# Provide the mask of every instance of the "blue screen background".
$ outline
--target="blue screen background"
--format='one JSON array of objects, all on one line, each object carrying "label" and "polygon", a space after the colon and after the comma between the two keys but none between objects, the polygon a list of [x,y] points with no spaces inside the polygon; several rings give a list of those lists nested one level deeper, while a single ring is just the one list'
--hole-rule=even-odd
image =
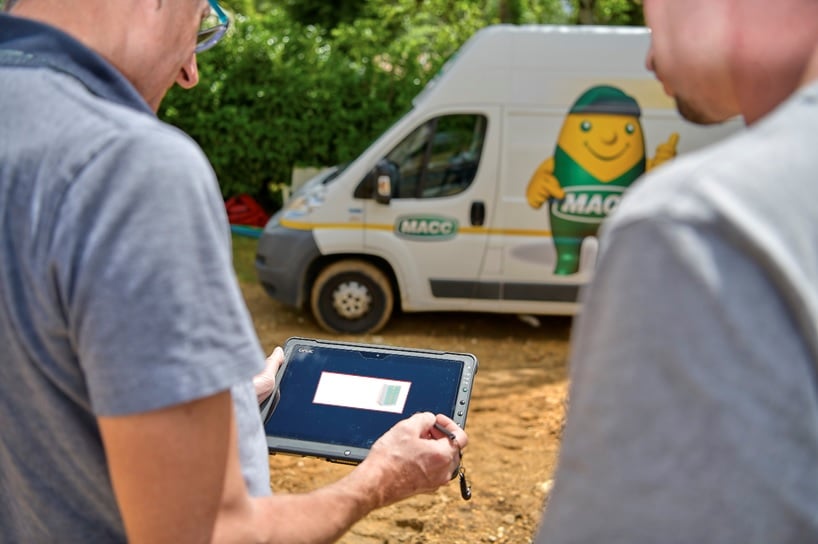
[{"label": "blue screen background", "polygon": [[[399,421],[417,412],[427,411],[452,415],[454,411],[463,363],[453,359],[420,358],[399,354],[390,354],[381,358],[366,357],[361,352],[317,346],[306,348],[295,346],[281,381],[278,405],[265,426],[265,431],[269,435],[292,439],[322,442],[354,447],[369,448],[377,438]],[[312,402],[321,373],[326,371],[392,380],[409,381],[411,385],[403,413],[399,414],[316,404]]]}]

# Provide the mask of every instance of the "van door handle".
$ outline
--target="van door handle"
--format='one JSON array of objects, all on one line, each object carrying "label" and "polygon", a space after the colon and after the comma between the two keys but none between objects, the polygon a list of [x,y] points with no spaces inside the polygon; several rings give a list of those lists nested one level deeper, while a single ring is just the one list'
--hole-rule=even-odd
[{"label": "van door handle", "polygon": [[470,216],[471,224],[474,226],[482,226],[485,221],[485,204],[481,201],[476,201],[471,204]]}]

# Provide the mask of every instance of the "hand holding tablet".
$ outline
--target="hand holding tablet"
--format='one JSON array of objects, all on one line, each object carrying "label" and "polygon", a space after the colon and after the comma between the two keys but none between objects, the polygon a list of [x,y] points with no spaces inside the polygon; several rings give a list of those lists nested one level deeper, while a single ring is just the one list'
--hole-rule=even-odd
[{"label": "hand holding tablet", "polygon": [[398,422],[420,412],[444,414],[462,428],[465,424],[477,363],[476,358],[471,354],[319,340],[293,337],[287,340],[284,347],[284,362],[280,367],[265,426],[269,452],[321,457],[329,460],[357,464],[365,458],[374,442]]}]

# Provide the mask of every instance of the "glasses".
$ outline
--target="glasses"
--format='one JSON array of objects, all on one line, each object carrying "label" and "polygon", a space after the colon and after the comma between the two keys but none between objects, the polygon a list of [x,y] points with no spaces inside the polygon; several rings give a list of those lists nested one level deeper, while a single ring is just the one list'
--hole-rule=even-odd
[{"label": "glasses", "polygon": [[209,0],[211,8],[210,14],[203,20],[202,24],[197,36],[197,44],[195,50],[196,53],[201,53],[215,46],[225,35],[229,26],[229,18],[219,5],[217,0]]}]

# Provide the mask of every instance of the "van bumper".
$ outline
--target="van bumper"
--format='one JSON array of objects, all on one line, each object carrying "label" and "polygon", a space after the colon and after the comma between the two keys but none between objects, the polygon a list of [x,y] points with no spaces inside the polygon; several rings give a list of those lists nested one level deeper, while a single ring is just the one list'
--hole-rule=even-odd
[{"label": "van bumper", "polygon": [[312,262],[321,255],[311,231],[289,229],[276,224],[271,221],[261,234],[258,242],[255,266],[260,283],[270,297],[287,305],[299,308],[303,306],[306,293],[305,284],[308,270]]}]

